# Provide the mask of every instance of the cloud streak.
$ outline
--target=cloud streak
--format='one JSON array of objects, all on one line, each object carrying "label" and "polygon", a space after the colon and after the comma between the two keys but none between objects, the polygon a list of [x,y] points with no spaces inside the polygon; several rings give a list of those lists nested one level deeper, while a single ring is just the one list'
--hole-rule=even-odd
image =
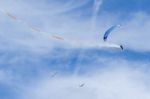
[{"label": "cloud streak", "polygon": [[[56,99],[92,99],[90,98],[99,99],[140,99],[150,99],[149,82],[149,68],[150,52],[149,53],[150,46],[144,43],[149,41],[149,15],[142,12],[133,13],[131,17],[127,20],[119,20],[117,15],[114,13],[108,13],[98,14],[102,7],[102,1],[95,1],[94,13],[92,10],[94,1],[90,0],[74,0],[68,1],[70,0],[49,0],[51,1],[43,0],[38,1],[34,0],[30,0],[22,1],[16,0],[16,2],[3,0],[1,6],[1,8],[11,13],[18,18],[29,24],[29,26],[34,27],[34,31],[30,31],[27,25],[16,22],[5,15],[1,13],[0,19],[1,23],[0,38],[0,86],[4,86],[7,95],[3,98],[9,98],[14,95],[19,96],[14,98],[15,99]],[[103,48],[105,45],[102,39],[104,31],[108,28],[117,23],[122,23],[122,27],[114,31],[110,36],[110,41],[119,44],[123,44],[125,48],[124,52],[118,49],[108,48]],[[49,35],[53,35],[60,39],[57,35],[61,35],[65,40],[61,41],[50,39]],[[79,8],[81,7],[85,10],[91,11],[89,16],[84,16]],[[95,29],[91,31],[91,25],[92,27],[91,18],[96,26],[94,26]],[[9,93],[6,87],[10,88],[13,91]],[[45,33],[36,33],[40,30]],[[83,87],[78,87],[84,83]],[[92,6],[90,5],[92,1]]]},{"label": "cloud streak", "polygon": [[[102,1],[98,1],[95,4],[93,17],[98,17],[97,22],[95,23],[92,18],[93,22],[92,24],[96,24],[97,28],[95,28],[94,31],[90,31],[91,26],[91,20],[90,19],[82,20],[83,16],[79,17],[82,19],[76,19],[67,13],[63,13],[59,15],[50,15],[49,13],[41,11],[36,8],[36,5],[32,5],[33,1],[29,5],[27,1],[25,2],[20,1],[15,3],[15,5],[19,5],[12,8],[8,7],[7,10],[8,8],[12,9],[10,11],[19,18],[23,20],[27,23],[32,27],[34,27],[42,31],[44,33],[36,33],[29,30],[28,27],[22,24],[12,22],[4,15],[2,15],[3,19],[5,19],[5,23],[1,26],[3,26],[3,31],[1,30],[2,33],[9,32],[5,26],[4,24],[7,22],[12,25],[13,25],[13,27],[11,31],[14,31],[13,36],[16,35],[12,42],[20,42],[22,46],[24,43],[25,47],[29,47],[31,50],[36,49],[41,49],[42,47],[47,50],[50,50],[48,45],[57,45],[53,41],[49,39],[48,35],[56,34],[60,35],[67,40],[64,42],[64,46],[67,43],[74,44],[71,46],[90,46],[92,45],[96,47],[100,45],[104,45],[102,41],[103,34],[105,30],[113,24],[117,23],[115,21],[114,23],[113,14],[112,16],[111,14],[112,18],[109,17],[107,18],[107,14],[105,15],[97,16],[98,11]],[[118,22],[123,24],[121,29],[119,29],[112,34],[114,35],[111,35],[112,41],[123,44],[127,48],[131,48],[135,50],[143,50],[147,51],[149,50],[149,46],[148,46],[143,43],[148,41],[148,33],[149,21],[147,17],[149,16],[144,13],[138,13],[136,14],[132,14],[134,15],[131,19],[126,21],[127,22]],[[50,5],[53,5],[52,7],[56,4],[58,4],[58,7],[53,7],[55,13],[55,8],[60,9],[61,9],[61,4],[63,7],[63,3],[51,1]],[[31,10],[31,12],[35,12],[37,13],[27,14],[29,13],[24,11],[25,7]],[[88,1],[84,1],[79,3],[77,1],[77,5],[82,5],[88,3]],[[21,35],[27,35],[28,37],[24,39],[24,38],[19,39]],[[7,3],[5,3],[4,9],[11,3],[7,1]],[[12,38],[7,38],[7,43],[11,42]],[[66,5],[72,6],[72,2],[74,2],[75,1],[71,1]],[[22,11],[18,11],[14,9],[20,9],[20,7]],[[141,28],[141,24],[143,24],[144,29]],[[142,42],[137,42],[140,38]],[[43,4],[41,6],[46,4],[43,0]],[[66,7],[71,10],[73,8],[71,8]],[[111,20],[107,21],[107,19],[111,19],[113,20]],[[26,13],[26,16],[22,16]],[[11,34],[9,33],[8,35],[12,35],[12,32]],[[36,3],[37,5],[40,3]],[[50,4],[48,3],[46,6]],[[66,4],[65,2],[64,5]],[[143,30],[148,30],[146,31]]]},{"label": "cloud streak", "polygon": [[[128,68],[128,63],[120,61],[120,63],[121,67],[119,69],[118,66],[111,68],[106,68],[101,70],[94,73],[82,75],[65,76],[61,76],[54,78],[49,78],[49,76],[45,75],[44,77],[40,78],[35,82],[30,84],[28,88],[25,88],[25,92],[27,93],[23,93],[24,98],[22,99],[39,99],[43,98],[47,99],[51,98],[58,99],[60,98],[65,99],[65,98],[70,99],[70,98],[74,99],[78,98],[83,99],[89,99],[94,97],[95,99],[99,99],[99,98],[103,99],[107,98],[112,99],[121,99],[119,98],[128,99],[142,99],[143,97],[147,99],[150,97],[149,92],[149,80],[146,72],[141,69],[134,69]],[[85,83],[84,87],[80,88],[79,86],[81,83]],[[113,62],[114,65],[118,65],[118,63],[114,64]]]}]

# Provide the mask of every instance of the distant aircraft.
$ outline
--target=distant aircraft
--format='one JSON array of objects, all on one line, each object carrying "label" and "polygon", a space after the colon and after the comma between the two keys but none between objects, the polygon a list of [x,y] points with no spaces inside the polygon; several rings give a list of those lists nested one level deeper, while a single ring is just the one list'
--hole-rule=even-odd
[{"label": "distant aircraft", "polygon": [[51,77],[55,77],[57,74],[57,72],[54,72],[51,76]]},{"label": "distant aircraft", "polygon": [[[104,42],[106,42],[110,33],[116,28],[122,26],[120,25],[115,25],[111,27],[107,30],[106,31],[104,34],[103,38]],[[109,46],[112,47],[121,48],[123,50],[125,48],[121,45],[115,44],[110,43],[112,44],[108,43]]]},{"label": "distant aircraft", "polygon": [[80,87],[84,87],[85,83],[83,83],[78,86]]}]

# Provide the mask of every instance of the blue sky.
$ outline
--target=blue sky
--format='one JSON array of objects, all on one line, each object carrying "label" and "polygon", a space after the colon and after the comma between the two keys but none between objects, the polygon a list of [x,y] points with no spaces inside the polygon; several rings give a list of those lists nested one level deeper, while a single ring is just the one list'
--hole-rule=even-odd
[{"label": "blue sky", "polygon": [[[0,87],[0,98],[3,99],[74,99],[118,99],[150,99],[150,81],[149,77],[150,71],[149,64],[150,66],[150,47],[148,44],[150,35],[149,33],[150,19],[149,1],[147,0],[38,0],[28,0],[24,1],[20,0],[1,0],[0,9]],[[124,51],[113,48],[107,48],[102,39],[104,32],[111,26],[116,24],[121,24],[121,27],[113,31],[109,38],[110,42],[123,45],[125,49]],[[58,35],[65,39],[63,40],[58,40],[51,35]],[[78,86],[84,83],[86,85],[81,88]],[[15,21],[8,13],[16,17]],[[33,28],[37,28],[39,30],[33,30]]]}]

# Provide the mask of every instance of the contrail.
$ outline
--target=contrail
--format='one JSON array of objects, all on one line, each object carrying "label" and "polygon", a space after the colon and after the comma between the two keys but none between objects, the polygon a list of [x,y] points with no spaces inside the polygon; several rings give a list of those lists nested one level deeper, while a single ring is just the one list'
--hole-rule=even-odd
[{"label": "contrail", "polygon": [[100,5],[101,6],[103,1],[101,0],[94,0],[93,10],[92,21],[92,30],[94,30],[96,26],[96,22],[98,13],[100,9]]}]

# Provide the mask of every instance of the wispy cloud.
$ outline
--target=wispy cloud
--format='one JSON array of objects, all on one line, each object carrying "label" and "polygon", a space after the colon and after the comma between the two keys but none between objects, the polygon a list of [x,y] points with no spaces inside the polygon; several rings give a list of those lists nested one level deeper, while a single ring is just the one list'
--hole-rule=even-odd
[{"label": "wispy cloud", "polygon": [[[95,99],[99,99],[99,98],[103,99],[107,98],[114,99],[121,99],[119,98],[128,99],[135,99],[133,98],[139,99],[143,98],[143,97],[147,99],[150,97],[149,92],[149,81],[148,76],[149,72],[145,74],[145,70],[141,68],[137,69],[133,69],[129,68],[130,66],[130,62],[129,64],[125,62],[121,61],[120,62],[120,68],[118,68],[118,61],[117,63],[113,63],[114,67],[112,68],[108,68],[102,69],[100,72],[99,70],[89,74],[83,75],[82,75],[62,76],[58,75],[54,79],[49,76],[45,75],[44,77],[40,78],[32,83],[28,85],[29,86],[25,88],[25,92],[23,92],[23,95],[24,99],[38,99],[43,98],[47,99],[52,98],[57,99],[61,98],[66,99],[70,99],[70,98],[74,99],[78,98],[83,99],[90,99],[94,97]],[[84,87],[79,87],[80,83],[81,84],[85,83]],[[142,66],[142,64],[133,64],[131,65]]]},{"label": "wispy cloud", "polygon": [[[22,21],[22,23],[14,20],[7,15],[3,13],[0,14],[1,27],[0,34],[0,80],[1,86],[5,85],[15,92],[19,98],[26,99],[50,99],[48,98],[57,99],[72,99],[76,98],[83,99],[89,99],[93,98],[98,99],[121,99],[119,98],[128,99],[149,99],[149,69],[150,51],[149,53],[150,46],[148,46],[149,38],[149,27],[150,23],[149,19],[149,15],[144,12],[136,12],[131,14],[127,20],[120,20],[115,13],[108,13],[104,11],[101,13],[103,2],[99,0],[48,0],[39,0],[38,2],[35,0],[28,0],[24,1],[18,0],[12,1],[6,0],[2,0],[0,9],[3,9]],[[125,47],[124,51],[113,49],[101,48],[105,45],[102,40],[104,31],[111,26],[119,23],[121,23],[122,27],[113,31],[109,40],[114,43],[121,44]],[[80,6],[83,9],[92,9],[89,16],[85,16],[80,12]],[[55,40],[48,36],[54,34],[62,36],[65,40]],[[78,86],[84,83],[86,84],[81,88]],[[29,27],[34,27],[34,31],[31,31]],[[5,97],[12,96],[8,93]],[[57,72],[53,78],[52,75]],[[93,30],[90,29],[95,25]],[[36,31],[42,31],[40,33]]]},{"label": "wispy cloud", "polygon": [[[75,1],[70,1],[65,3],[53,1],[53,0],[49,2],[43,1],[41,1],[36,3],[33,1],[29,3],[30,2],[17,1],[19,2],[13,2],[14,6],[8,6],[12,3],[10,1],[3,1],[3,3],[5,3],[1,8],[1,9],[5,9],[12,13],[20,19],[27,23],[28,23],[29,26],[34,27],[39,29],[46,33],[37,33],[30,31],[26,25],[18,23],[15,23],[15,21],[11,20],[5,15],[1,14],[4,20],[2,25],[3,29],[0,34],[6,36],[5,39],[9,39],[5,42],[10,43],[8,42],[13,42],[18,45],[17,43],[20,43],[20,45],[25,45],[24,48],[30,47],[29,48],[30,50],[34,50],[33,49],[37,50],[42,48],[48,50],[50,50],[50,45],[57,45],[53,43],[56,42],[52,40],[47,36],[53,34],[61,35],[64,39],[65,37],[66,42],[64,42],[64,45],[69,43],[80,46],[84,46],[92,45],[96,46],[103,45],[102,38],[104,31],[108,28],[113,24],[120,23],[122,24],[122,28],[117,30],[111,35],[112,41],[125,45],[126,48],[130,48],[140,50],[144,50],[148,51],[150,47],[145,44],[144,43],[148,41],[148,32],[149,22],[148,15],[144,13],[140,13],[140,12],[133,14],[133,17],[129,20],[121,22],[116,21],[116,16],[109,14],[109,16],[105,15],[98,16],[97,14],[102,1],[94,1],[98,3],[96,3],[94,8],[93,17],[97,17],[97,19],[92,19],[97,28],[95,28],[92,32],[91,29],[91,18],[85,19],[87,20],[82,20],[84,16],[80,16],[81,19],[77,19],[70,15],[66,13],[63,13],[66,11],[61,11],[57,14],[52,14],[51,16],[51,12],[55,12],[55,9],[64,9],[60,7],[63,7],[71,10],[72,9],[85,4],[89,2],[88,1],[76,2],[75,5],[74,4]],[[27,9],[34,13],[29,14],[29,12],[23,10]],[[12,35],[11,38],[3,34]],[[38,7],[45,8],[39,10]],[[73,6],[74,5],[76,7],[71,8],[69,8]],[[143,28],[141,28],[141,23],[143,26]],[[12,28],[11,27],[7,25],[10,24]],[[138,43],[137,40],[141,40]],[[20,9],[19,11],[16,9]],[[9,28],[8,32],[7,28]],[[46,8],[47,5],[48,8]],[[61,41],[60,42],[62,45]]]}]

